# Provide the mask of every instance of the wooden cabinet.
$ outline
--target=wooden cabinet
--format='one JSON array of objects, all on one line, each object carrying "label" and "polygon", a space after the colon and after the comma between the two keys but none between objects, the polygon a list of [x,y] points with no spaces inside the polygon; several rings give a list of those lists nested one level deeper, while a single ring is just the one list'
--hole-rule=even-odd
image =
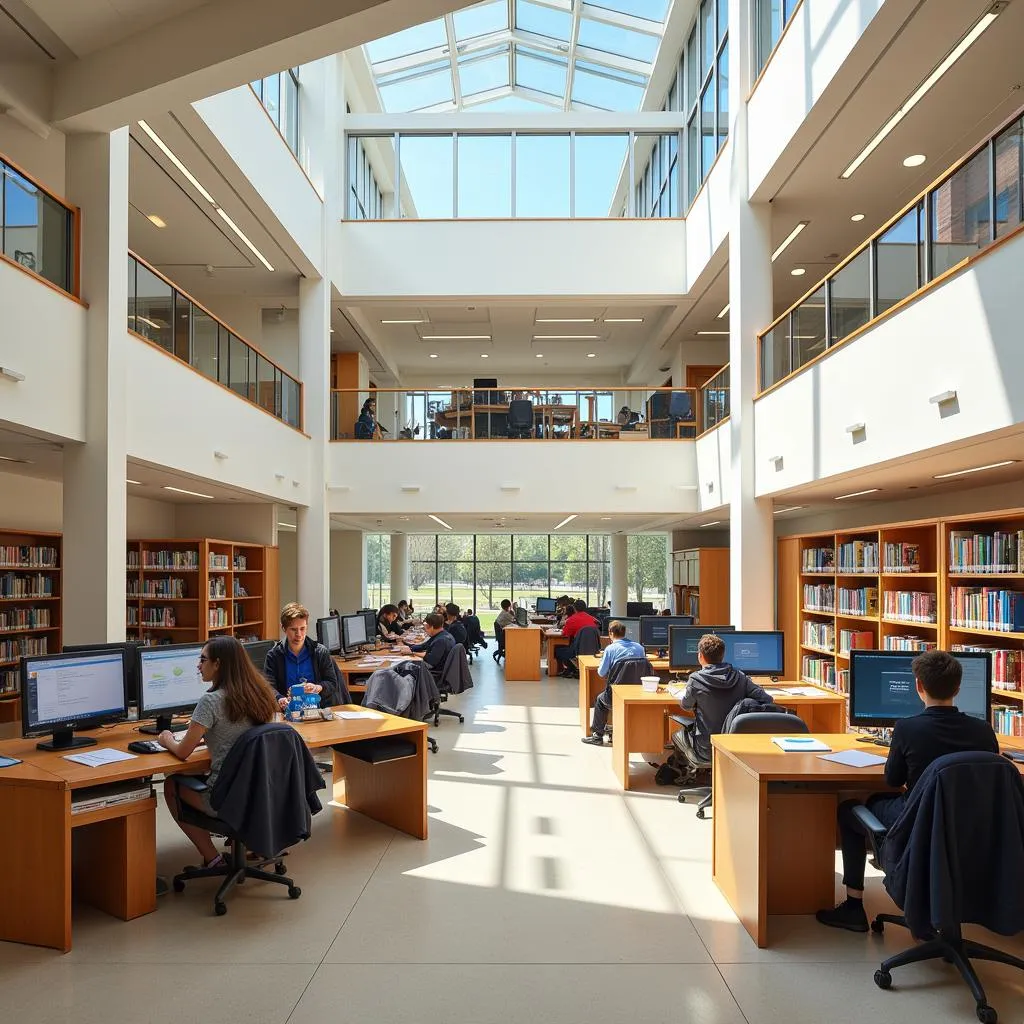
[{"label": "wooden cabinet", "polygon": [[729,562],[730,552],[728,548],[699,548],[673,552],[673,571],[674,613],[682,615],[693,615],[698,625],[726,625],[730,623],[730,603]]}]

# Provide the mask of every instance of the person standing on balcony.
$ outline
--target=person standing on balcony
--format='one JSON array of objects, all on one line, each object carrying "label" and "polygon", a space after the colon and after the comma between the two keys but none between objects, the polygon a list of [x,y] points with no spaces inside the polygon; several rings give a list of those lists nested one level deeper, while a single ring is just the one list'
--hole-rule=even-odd
[{"label": "person standing on balcony", "polygon": [[376,419],[376,407],[374,398],[368,398],[363,404],[360,415],[355,424],[354,432],[356,439],[367,439],[380,440],[382,436],[380,427]]}]

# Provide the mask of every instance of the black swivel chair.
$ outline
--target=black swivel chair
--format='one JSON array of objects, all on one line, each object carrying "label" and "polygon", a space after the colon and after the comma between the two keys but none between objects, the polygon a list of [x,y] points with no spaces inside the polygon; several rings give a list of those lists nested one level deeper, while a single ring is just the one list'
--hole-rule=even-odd
[{"label": "black swivel chair", "polygon": [[[780,707],[777,712],[757,712],[737,715],[730,724],[729,733],[763,734],[774,733],[806,733],[810,730],[803,720]],[[712,763],[703,759],[693,746],[692,729],[695,720],[672,715],[671,719],[683,727],[672,734],[672,741],[676,754],[685,757],[696,773],[712,771]],[[678,799],[681,804],[697,800],[696,817],[704,821],[707,808],[711,806],[713,797],[711,786],[685,787],[679,791]]]},{"label": "black swivel chair", "polygon": [[577,634],[575,656],[578,657],[584,655],[595,655],[599,653],[601,649],[600,638],[600,628],[587,626],[580,629]]},{"label": "black swivel chair", "polygon": [[873,977],[880,989],[892,988],[892,968],[939,958],[955,965],[976,1001],[976,1015],[983,1024],[995,1024],[998,1012],[990,1006],[971,960],[987,960],[1024,970],[1024,959],[962,937],[962,923],[977,923],[1000,934],[1011,935],[1024,929],[1024,783],[1015,764],[993,753],[970,752],[947,755],[932,763],[915,786],[900,817],[888,830],[864,805],[852,811],[866,831],[878,864],[885,872],[885,889],[905,914],[875,916],[871,930],[880,935],[886,923],[908,928],[914,937],[926,940],[883,961]]},{"label": "black swivel chair", "polygon": [[505,644],[504,627],[495,622],[494,627],[496,643],[496,649],[492,654],[493,659],[498,663],[505,657]]},{"label": "black swivel chair", "polygon": [[[677,431],[677,423],[694,423],[694,414],[691,393],[683,391],[672,391],[669,404],[668,417],[672,425],[672,432],[674,437]],[[695,437],[695,425],[684,428],[683,437]]]},{"label": "black swivel chair", "polygon": [[[180,821],[231,840],[230,862],[216,867],[187,868],[173,879],[174,892],[183,892],[186,882],[201,878],[219,877],[224,879],[214,898],[215,914],[226,914],[225,896],[248,877],[286,885],[290,899],[298,899],[302,891],[287,874],[283,861],[286,848],[310,836],[312,815],[322,809],[316,791],[327,787],[306,745],[295,728],[282,723],[272,723],[248,729],[231,747],[212,791],[199,776],[175,776],[178,787],[209,794],[209,801],[218,816],[211,816],[181,801]],[[266,859],[248,862],[248,850],[255,849]],[[274,873],[262,869],[273,862]]]},{"label": "black swivel chair", "polygon": [[458,642],[448,654],[440,671],[435,677],[440,695],[439,699],[433,704],[429,713],[425,716],[424,721],[433,721],[435,727],[439,726],[441,717],[446,716],[455,718],[462,724],[465,720],[463,715],[455,711],[442,707],[451,694],[458,694],[474,685],[465,648]]},{"label": "black swivel chair", "polygon": [[507,419],[507,433],[509,438],[530,438],[533,434],[534,420],[533,401],[518,399],[510,401]]}]

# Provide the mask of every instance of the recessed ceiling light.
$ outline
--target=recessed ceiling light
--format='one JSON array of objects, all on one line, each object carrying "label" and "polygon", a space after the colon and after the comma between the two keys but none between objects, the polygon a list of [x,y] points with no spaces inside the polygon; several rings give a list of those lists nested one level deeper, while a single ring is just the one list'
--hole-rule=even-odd
[{"label": "recessed ceiling light", "polygon": [[596,318],[537,318],[535,322],[541,324],[580,323],[594,323]]},{"label": "recessed ceiling light", "polygon": [[491,335],[424,335],[421,340],[491,340]]},{"label": "recessed ceiling light", "polygon": [[776,515],[785,513],[801,509],[805,506],[789,506],[791,507],[786,507],[775,510],[774,514]]},{"label": "recessed ceiling light", "polygon": [[433,514],[428,514],[428,518],[429,518],[437,523],[447,530],[451,530],[453,528],[439,517]]},{"label": "recessed ceiling light", "polygon": [[853,492],[836,497],[835,500],[842,500],[879,492],[881,488],[873,488],[862,490],[857,492]]},{"label": "recessed ceiling light", "polygon": [[609,324],[644,323],[644,317],[632,318],[612,318],[606,317],[603,322]]},{"label": "recessed ceiling light", "polygon": [[131,485],[142,486],[141,482],[134,480],[130,479],[126,479],[126,483]]},{"label": "recessed ceiling light", "polygon": [[699,336],[729,336],[730,332],[726,330],[700,330],[695,333]]},{"label": "recessed ceiling light", "polygon": [[707,523],[701,524],[701,528],[709,527],[714,526],[721,525],[721,521],[712,521]]},{"label": "recessed ceiling light", "polygon": [[435,359],[439,356],[435,353],[431,353],[428,358]]},{"label": "recessed ceiling light", "polygon": [[427,321],[423,319],[383,319],[379,322],[383,325],[413,325],[426,323]]},{"label": "recessed ceiling light", "polygon": [[799,267],[794,267],[790,272],[792,276],[803,276],[806,272],[805,268]]},{"label": "recessed ceiling light", "polygon": [[209,203],[216,205],[214,198],[202,185],[188,169],[144,120],[139,120],[138,124],[142,129],[196,189]]},{"label": "recessed ceiling light", "polygon": [[611,521],[612,517],[610,516],[604,516],[600,517],[601,521]]},{"label": "recessed ceiling light", "polygon": [[535,358],[543,358],[543,353],[536,353],[535,356]]},{"label": "recessed ceiling light", "polygon": [[950,478],[1002,467],[1014,464],[1019,460],[1005,460],[999,462],[941,474],[935,475],[933,479],[943,479]]},{"label": "recessed ceiling light", "polygon": [[583,334],[579,335],[534,335],[532,340],[599,340],[600,336],[595,334]]},{"label": "recessed ceiling light", "polygon": [[903,161],[903,166],[910,168],[921,166],[926,160],[926,156],[922,154],[915,154],[905,158]]},{"label": "recessed ceiling light", "polygon": [[586,358],[594,358],[596,357],[596,353],[588,353]]},{"label": "recessed ceiling light", "polygon": [[151,214],[146,217],[152,224],[158,228],[166,228],[166,223],[158,214]]},{"label": "recessed ceiling light", "polygon": [[796,238],[808,224],[808,221],[800,221],[793,229],[790,233],[772,254],[771,261],[774,262]]},{"label": "recessed ceiling light", "polygon": [[557,530],[569,523],[575,519],[578,518],[578,514],[570,514],[552,529]]},{"label": "recessed ceiling light", "polygon": [[859,222],[866,218],[863,213],[856,213],[850,217],[851,221],[855,222]]},{"label": "recessed ceiling light", "polygon": [[720,312],[715,319],[723,319],[729,312],[732,303],[727,303]]},{"label": "recessed ceiling light", "polygon": [[199,492],[183,489],[168,485],[164,485],[162,489],[172,492],[213,500],[213,496]]},{"label": "recessed ceiling light", "polygon": [[485,359],[489,358],[489,354],[485,353],[481,353],[481,358]]}]

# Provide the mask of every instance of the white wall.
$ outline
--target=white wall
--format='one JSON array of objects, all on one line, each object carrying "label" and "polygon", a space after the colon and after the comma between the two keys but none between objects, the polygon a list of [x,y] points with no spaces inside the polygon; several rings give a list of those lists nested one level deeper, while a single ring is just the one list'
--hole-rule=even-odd
[{"label": "white wall", "polygon": [[193,538],[215,538],[274,546],[276,534],[276,506],[269,504],[239,504],[204,503],[200,504],[180,504],[176,506],[176,527],[178,536]]},{"label": "white wall", "polygon": [[127,501],[127,539],[160,538],[168,538],[178,536],[176,524],[176,504],[147,498],[128,496]]},{"label": "white wall", "polygon": [[686,290],[692,290],[714,255],[727,238],[729,223],[729,196],[731,165],[733,148],[727,140],[715,164],[694,201],[686,218]]},{"label": "white wall", "polygon": [[0,366],[13,369],[25,376],[26,380],[16,383],[0,376],[0,421],[72,440],[84,438],[86,311],[83,306],[18,269],[0,261]]},{"label": "white wall", "polygon": [[301,597],[298,592],[298,571],[297,532],[292,529],[278,529],[277,542],[279,550],[279,589],[281,605],[294,601],[301,601]]},{"label": "white wall", "polygon": [[[129,389],[127,423],[128,457],[228,484],[289,505],[308,505],[311,485],[308,438],[150,344],[132,336],[128,340],[128,378],[137,384]],[[221,461],[214,457],[214,449],[225,452],[230,458]]]},{"label": "white wall", "polygon": [[[65,195],[65,137],[63,133],[52,128],[45,140],[20,125],[9,116],[0,115],[0,154],[41,183],[49,190],[59,196]],[[0,84],[0,104],[4,87]]]},{"label": "white wall", "polygon": [[[1024,421],[1024,353],[1018,309],[1024,236],[1016,237],[841,348],[755,402],[757,494],[762,495],[1004,428]],[[950,390],[958,392],[959,414],[943,417],[929,397]],[[863,422],[867,439],[854,445],[846,426]],[[782,470],[776,472],[768,460],[778,454],[784,458]]]},{"label": "white wall", "polygon": [[344,297],[552,296],[567,297],[681,297],[685,291],[686,228],[681,220],[582,220],[434,221],[344,222],[337,226],[338,245],[333,247],[332,281]]},{"label": "white wall", "polygon": [[696,458],[699,481],[699,507],[702,512],[728,504],[730,500],[731,462],[731,421],[727,420],[703,434],[696,441]]},{"label": "white wall", "polygon": [[330,606],[343,611],[354,611],[363,606],[366,594],[366,574],[364,534],[357,530],[332,530],[330,536]]},{"label": "white wall", "polygon": [[[582,511],[608,513],[685,513],[697,511],[697,468],[693,442],[672,440],[575,442],[497,441],[462,441],[413,442],[399,448],[400,442],[338,442],[330,445],[329,508],[330,513],[466,513],[499,514],[550,512],[554,516]],[[402,491],[404,486],[419,486],[418,492]],[[517,486],[519,491],[502,490],[503,486]]]}]

